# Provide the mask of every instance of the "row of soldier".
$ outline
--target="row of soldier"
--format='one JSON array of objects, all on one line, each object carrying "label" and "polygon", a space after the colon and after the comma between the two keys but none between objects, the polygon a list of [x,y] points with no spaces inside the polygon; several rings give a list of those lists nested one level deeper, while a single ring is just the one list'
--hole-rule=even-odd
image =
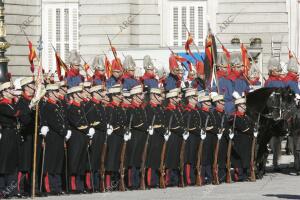
[{"label": "row of soldier", "polygon": [[[250,89],[249,80],[253,86],[258,80],[256,71],[246,78],[242,73],[243,69],[240,53],[232,54],[230,63],[222,55],[218,56],[218,89],[214,87],[208,90],[201,67],[189,71],[187,82],[182,81],[182,70],[175,57],[170,56],[170,73],[167,77],[158,79],[155,73],[155,68],[149,56],[145,56],[144,62],[145,74],[140,80],[135,79],[134,74],[135,64],[131,56],[127,56],[122,66],[119,59],[112,62],[112,75],[106,80],[102,58],[96,57],[94,63],[95,72],[92,79],[83,79],[79,72],[80,56],[74,51],[70,59],[70,69],[65,81],[45,83],[45,94],[38,97],[39,107],[33,106],[36,85],[33,77],[23,78],[20,82],[18,88],[7,82],[0,85],[1,98],[0,107],[0,121],[1,125],[0,154],[2,162],[0,168],[0,187],[2,196],[8,198],[12,196],[25,197],[29,195],[32,181],[33,137],[36,118],[34,109],[38,108],[38,124],[39,135],[37,143],[37,169],[36,190],[38,195],[59,195],[65,192],[78,193],[104,191],[108,189],[120,190],[156,187],[195,185],[225,182],[232,178],[236,181],[255,180],[254,171],[254,146],[257,133],[257,126],[245,113],[246,109],[245,98],[241,96]],[[281,80],[273,78],[279,69],[276,61],[272,58],[269,63],[271,75],[266,84],[274,84]],[[17,186],[11,191],[6,190],[13,183]],[[291,59],[288,69],[292,69],[293,63]],[[227,65],[231,63],[231,72],[228,71]]]}]

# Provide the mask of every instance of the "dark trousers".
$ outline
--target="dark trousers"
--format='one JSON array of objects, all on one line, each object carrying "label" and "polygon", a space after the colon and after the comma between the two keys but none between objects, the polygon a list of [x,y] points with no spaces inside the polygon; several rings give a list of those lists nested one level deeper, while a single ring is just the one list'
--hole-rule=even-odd
[{"label": "dark trousers", "polygon": [[61,175],[59,174],[46,174],[44,177],[44,188],[47,193],[61,193],[62,191],[62,182]]},{"label": "dark trousers", "polygon": [[0,174],[0,199],[6,197],[11,197],[17,194],[17,189],[18,185],[17,178],[17,174],[15,173],[11,174]]}]

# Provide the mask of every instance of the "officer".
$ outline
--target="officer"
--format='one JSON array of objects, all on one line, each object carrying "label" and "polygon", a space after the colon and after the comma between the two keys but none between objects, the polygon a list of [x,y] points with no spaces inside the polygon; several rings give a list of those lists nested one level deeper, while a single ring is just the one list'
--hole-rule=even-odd
[{"label": "officer", "polygon": [[284,81],[281,76],[281,72],[282,70],[279,61],[275,57],[271,57],[268,63],[269,76],[267,80],[266,81],[264,86],[270,88],[284,88],[286,86]]},{"label": "officer", "polygon": [[80,73],[81,61],[79,53],[75,50],[72,50],[69,54],[70,69],[69,70],[67,73],[67,79],[66,77],[68,87],[70,88],[76,86],[78,86],[84,79],[82,75]]},{"label": "officer", "polygon": [[185,170],[186,184],[189,185],[194,185],[195,183],[195,173],[197,158],[197,152],[200,141],[201,121],[201,117],[199,112],[198,111],[196,106],[198,102],[198,93],[196,88],[188,88],[186,91],[185,96],[187,103],[183,116],[184,120],[184,127],[188,128],[189,137],[188,137],[186,141],[185,158]]},{"label": "officer", "polygon": [[230,67],[227,59],[225,54],[221,53],[223,54],[218,54],[217,61],[217,65],[218,69],[217,74],[218,83],[219,91],[215,87],[213,90],[214,92],[218,92],[220,95],[224,95],[225,107],[225,112],[228,114],[234,112],[234,100],[232,94],[234,90],[233,80],[231,79],[230,78]]},{"label": "officer", "polygon": [[234,168],[234,181],[244,181],[248,180],[249,174],[250,165],[251,151],[251,143],[253,135],[253,127],[254,129],[253,123],[249,116],[246,115],[246,99],[242,97],[236,100],[235,99],[236,111],[233,116],[233,121],[235,122],[234,127],[234,136],[233,140],[234,144],[232,154],[232,164]]},{"label": "officer", "polygon": [[103,56],[96,56],[93,61],[93,63],[92,65],[94,69],[93,81],[93,85],[102,85],[106,82],[105,69],[104,60]]},{"label": "officer", "polygon": [[44,173],[44,188],[47,193],[51,195],[58,195],[62,194],[62,176],[64,160],[64,148],[65,144],[70,138],[72,133],[70,129],[69,123],[64,112],[62,111],[63,107],[60,106],[59,101],[59,92],[60,84],[50,84],[46,86],[47,94],[46,92],[47,101],[41,107],[40,117],[42,126],[39,133],[42,137],[44,141],[45,154]]},{"label": "officer", "polygon": [[[218,167],[218,171],[217,173],[219,180],[220,183],[225,182],[226,178],[226,166],[228,142],[229,127],[229,123],[228,118],[225,112],[225,107],[224,96],[212,92],[211,95],[212,101],[214,108],[212,115],[213,115],[215,121],[216,131],[215,129],[217,139],[219,142],[219,150],[217,158]],[[216,173],[215,171],[212,173]]]},{"label": "officer", "polygon": [[242,60],[242,57],[240,52],[233,52],[230,57],[231,72],[234,80],[233,82],[234,84],[234,91],[236,91],[241,97],[243,94],[244,93],[248,93],[250,89],[249,86],[248,80],[246,78],[244,74],[244,68]]},{"label": "officer", "polygon": [[[29,107],[34,96],[35,90],[34,80],[33,77],[26,77],[19,82],[23,92],[17,105],[18,110],[20,110],[22,114],[19,117],[21,125],[20,135],[21,139],[19,150],[19,155],[18,172],[19,170],[18,177],[18,185],[19,193],[24,196],[29,196],[31,191],[30,186],[30,181],[32,165],[33,145],[33,139],[34,127],[35,117],[33,109]],[[41,148],[36,148],[39,150]],[[38,183],[37,187],[38,189]]]},{"label": "officer", "polygon": [[144,85],[146,87],[150,89],[153,88],[158,88],[158,79],[156,77],[154,65],[152,60],[150,56],[149,55],[145,55],[143,61],[143,65],[145,72],[143,76],[144,77],[141,77],[142,82]]},{"label": "officer", "polygon": [[84,181],[86,170],[86,163],[88,163],[87,152],[88,154],[88,143],[93,137],[95,133],[95,129],[91,127],[87,119],[83,102],[84,97],[83,90],[83,86],[76,86],[68,89],[68,95],[72,96],[72,103],[69,107],[67,116],[71,127],[72,136],[68,142],[68,159],[70,179],[70,187],[72,193],[86,193],[84,185]]},{"label": "officer", "polygon": [[18,123],[17,118],[20,114],[20,110],[17,110],[16,105],[13,99],[13,90],[11,82],[5,82],[0,84],[0,93],[1,97],[0,104],[0,122],[1,126],[0,139],[0,157],[1,161],[0,166],[0,192],[1,198],[9,198],[17,195],[17,188],[10,188],[17,183],[17,169],[19,157],[18,156],[18,150],[19,148],[18,143],[19,139],[18,132]]},{"label": "officer", "polygon": [[165,91],[168,91],[176,88],[181,87],[181,78],[179,71],[180,73],[180,68],[178,64],[175,56],[173,55],[171,55],[169,59],[169,66],[170,72],[167,78],[166,79],[164,89],[165,87]]},{"label": "officer", "polygon": [[119,167],[120,169],[120,161],[121,147],[123,142],[125,130],[129,123],[127,121],[126,114],[125,110],[121,107],[121,103],[123,99],[123,97],[121,89],[121,85],[117,84],[108,90],[109,96],[110,94],[111,102],[107,106],[107,111],[106,109],[107,117],[107,138],[107,143],[108,147],[105,165],[106,173],[106,187],[110,190],[116,190],[116,184],[112,184],[119,182],[120,178]]},{"label": "officer", "polygon": [[168,133],[164,136],[167,141],[165,167],[166,165],[166,186],[177,186],[179,183],[179,175],[180,153],[180,149],[183,139],[182,134],[183,136],[184,130],[182,113],[180,110],[179,106],[181,99],[181,93],[180,88],[176,88],[171,90],[165,95],[168,100],[168,104],[165,110],[165,125],[168,129]]},{"label": "officer", "polygon": [[123,73],[123,70],[121,62],[119,58],[116,59],[118,60],[114,59],[112,62],[112,67],[111,65],[112,70],[112,74],[111,77],[109,77],[106,81],[106,85],[107,89],[109,89],[113,86],[117,84],[121,84],[121,77]]},{"label": "officer", "polygon": [[166,130],[164,125],[165,121],[164,115],[164,111],[162,107],[162,102],[163,98],[161,89],[156,88],[151,88],[149,92],[150,94],[150,98],[149,102],[145,108],[147,114],[148,130],[149,135],[150,133],[149,148],[147,158],[147,183],[148,187],[159,187],[159,175],[160,175],[159,171],[161,154],[164,141],[164,137],[163,136]]},{"label": "officer", "polygon": [[212,110],[211,96],[205,92],[203,91],[199,96],[199,101],[202,105],[200,112],[202,124],[203,131],[205,132],[205,138],[203,142],[203,149],[202,166],[201,177],[204,181],[205,184],[211,184],[212,182],[212,169],[214,154],[214,144],[216,140],[215,133],[215,125],[216,123],[213,116],[212,117],[211,108]]},{"label": "officer", "polygon": [[140,185],[140,170],[143,153],[144,148],[147,136],[147,118],[145,110],[143,105],[144,99],[144,94],[142,85],[137,85],[130,90],[130,94],[132,98],[132,103],[131,101],[132,108],[129,112],[129,120],[132,116],[131,133],[131,139],[128,144],[128,151],[127,164],[131,169],[131,176],[128,177],[131,184],[132,189],[138,189]]},{"label": "officer", "polygon": [[122,79],[123,89],[130,90],[135,86],[138,84],[138,80],[134,78],[136,65],[131,55],[127,55],[123,63],[123,67],[125,71],[125,72],[122,77]]},{"label": "officer", "polygon": [[99,180],[100,174],[99,170],[100,168],[101,156],[103,156],[103,146],[106,140],[107,122],[106,114],[104,104],[100,103],[102,102],[102,98],[104,86],[102,85],[97,85],[90,88],[90,92],[92,96],[91,101],[91,108],[90,112],[87,113],[87,118],[91,126],[95,127],[95,134],[92,140],[91,147],[90,145],[91,159],[92,170],[91,179],[93,182],[94,186],[93,187],[95,192],[99,191],[100,187],[100,178]]}]

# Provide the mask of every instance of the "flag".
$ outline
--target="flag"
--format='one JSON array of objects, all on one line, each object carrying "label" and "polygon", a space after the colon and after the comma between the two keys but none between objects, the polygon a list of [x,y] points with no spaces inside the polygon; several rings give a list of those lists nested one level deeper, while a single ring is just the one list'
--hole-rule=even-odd
[{"label": "flag", "polygon": [[250,67],[250,62],[248,58],[248,55],[247,50],[243,43],[241,45],[241,49],[242,59],[244,66],[244,73],[247,77],[249,72],[251,65]]},{"label": "flag", "polygon": [[29,61],[31,66],[30,69],[33,74],[34,70],[34,59],[37,57],[36,52],[33,46],[31,41],[29,39],[28,43],[29,51],[29,56],[28,54]]},{"label": "flag", "polygon": [[205,75],[205,80],[207,81],[211,81],[215,80],[215,73],[213,69],[214,67],[214,61],[217,57],[217,52],[215,40],[214,36],[210,31],[206,39],[205,48],[204,69]]},{"label": "flag", "polygon": [[65,75],[68,71],[68,67],[67,66],[62,60],[57,52],[55,52],[56,64],[57,72],[59,80],[62,81],[63,79],[63,77],[61,73],[61,69],[62,67],[65,72]]},{"label": "flag", "polygon": [[107,56],[105,54],[105,59],[104,66],[105,64],[106,77],[109,78],[111,77],[112,73],[111,63],[110,62]]},{"label": "flag", "polygon": [[225,54],[227,61],[228,65],[227,66],[228,75],[231,71],[230,62],[230,54],[228,50],[226,49],[224,45],[222,45],[222,49],[224,54]]}]

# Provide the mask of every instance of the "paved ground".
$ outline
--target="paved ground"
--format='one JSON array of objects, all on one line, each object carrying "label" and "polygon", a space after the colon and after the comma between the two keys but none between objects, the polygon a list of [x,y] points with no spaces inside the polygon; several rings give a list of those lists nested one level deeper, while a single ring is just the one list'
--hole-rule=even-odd
[{"label": "paved ground", "polygon": [[[249,200],[264,199],[268,200],[277,199],[300,199],[300,177],[294,174],[291,169],[285,169],[280,173],[268,173],[263,179],[256,182],[248,182],[218,185],[218,186],[211,185],[200,187],[172,188],[164,189],[155,189],[144,191],[113,192],[83,195],[77,195],[58,197],[41,198],[46,200],[57,199],[70,199],[74,200],[89,199],[101,199],[124,200],[179,200],[183,199],[188,200],[210,199],[217,200],[215,199],[230,200],[241,200],[245,199]],[[282,168],[287,168],[292,166],[292,156],[283,156],[280,161]]]}]

